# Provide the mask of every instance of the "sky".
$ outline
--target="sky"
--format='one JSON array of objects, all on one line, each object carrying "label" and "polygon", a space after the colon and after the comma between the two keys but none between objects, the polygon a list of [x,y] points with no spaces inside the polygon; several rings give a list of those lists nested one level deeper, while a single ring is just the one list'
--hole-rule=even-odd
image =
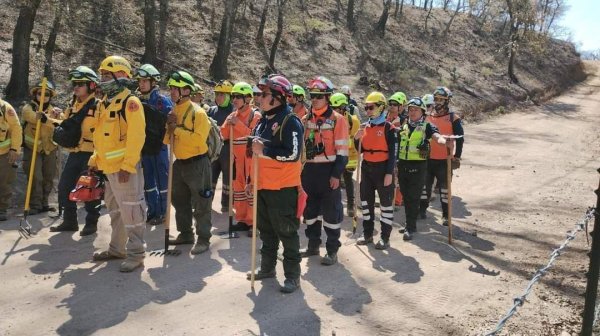
[{"label": "sky", "polygon": [[559,24],[567,28],[572,32],[573,42],[577,43],[579,51],[596,50],[600,49],[600,21],[598,17],[600,13],[600,0],[567,0],[567,3],[570,7],[564,17]]}]

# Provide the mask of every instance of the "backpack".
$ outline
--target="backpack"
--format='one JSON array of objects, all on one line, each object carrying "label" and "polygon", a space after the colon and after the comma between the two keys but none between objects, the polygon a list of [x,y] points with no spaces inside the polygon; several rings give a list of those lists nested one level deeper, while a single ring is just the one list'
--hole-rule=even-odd
[{"label": "backpack", "polygon": [[[215,120],[211,117],[207,115],[208,121],[210,126],[208,135],[207,140],[207,146],[208,148],[207,155],[211,163],[217,160],[218,158],[224,143],[220,128]],[[192,127],[191,131],[194,132],[195,122],[195,112],[192,115]],[[182,119],[182,123],[185,120],[189,112],[189,109],[187,110]]]},{"label": "backpack", "polygon": [[82,135],[81,124],[82,126],[83,121],[88,115],[90,109],[92,109],[97,100],[91,98],[76,114],[72,114],[58,125],[54,129],[52,139],[57,145],[67,148],[74,148],[78,146]]},{"label": "backpack", "polygon": [[[153,106],[145,102],[142,102],[145,120],[145,141],[141,153],[144,155],[149,155],[151,156],[159,154],[163,144],[163,140],[166,132],[166,128],[167,116],[160,112]],[[129,95],[124,100],[119,114],[127,123],[125,111],[127,100],[133,95]]]}]

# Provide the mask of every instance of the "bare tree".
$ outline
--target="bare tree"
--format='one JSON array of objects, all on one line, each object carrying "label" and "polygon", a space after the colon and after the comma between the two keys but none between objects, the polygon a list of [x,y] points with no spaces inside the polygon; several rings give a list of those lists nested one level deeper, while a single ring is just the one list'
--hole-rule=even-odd
[{"label": "bare tree", "polygon": [[[432,6],[429,6],[429,8],[427,12],[426,18],[425,19],[424,30],[427,31],[429,19],[431,15],[432,10]],[[427,7],[427,4],[424,6]],[[433,2],[433,0],[430,1]]]},{"label": "bare tree", "polygon": [[45,59],[44,70],[44,76],[53,81],[53,76],[52,70],[53,58],[56,44],[56,40],[59,30],[60,32],[62,14],[65,7],[59,1],[55,1],[54,6],[55,16],[53,22],[47,41],[44,48]]},{"label": "bare tree", "polygon": [[356,26],[354,18],[354,13],[355,1],[353,0],[348,0],[347,15],[346,14],[347,26],[348,30],[352,32],[354,32],[356,28]]},{"label": "bare tree", "polygon": [[450,2],[450,0],[443,0],[443,10],[446,11],[447,11],[448,6]]},{"label": "bare tree", "polygon": [[334,14],[334,21],[336,25],[339,21],[339,15],[342,10],[342,5],[341,0],[336,0],[336,11],[335,9],[333,16]]},{"label": "bare tree", "polygon": [[269,8],[270,0],[266,0],[262,11],[261,18],[256,38],[256,41],[259,46],[264,46],[264,30],[266,22],[266,20]]},{"label": "bare tree", "polygon": [[144,54],[142,58],[142,63],[156,64],[157,53],[156,34],[156,21],[155,23],[156,7],[155,0],[144,0],[144,31],[145,35],[144,44],[145,49]]},{"label": "bare tree", "polygon": [[160,58],[164,60],[166,56],[166,35],[169,17],[169,0],[159,0],[159,29],[158,50],[158,54]]},{"label": "bare tree", "polygon": [[240,0],[224,0],[224,7],[225,11],[222,19],[221,24],[217,47],[215,54],[209,68],[209,72],[212,77],[217,80],[228,78],[228,62],[233,32],[235,13]]},{"label": "bare tree", "polygon": [[517,83],[519,82],[514,72],[514,66],[516,57],[518,50],[518,45],[521,38],[520,30],[528,21],[532,19],[532,9],[529,0],[506,0],[507,10],[509,16],[510,26],[510,41],[508,47],[509,52],[508,75],[512,82]]},{"label": "bare tree", "polygon": [[269,66],[273,72],[278,72],[274,64],[277,50],[280,42],[283,31],[284,20],[284,16],[286,0],[277,0],[278,14],[277,25],[277,29],[276,33],[275,38],[271,47],[269,59]]},{"label": "bare tree", "polygon": [[6,97],[9,101],[19,102],[28,96],[29,66],[29,57],[30,39],[37,10],[40,4],[41,0],[31,0],[29,1],[23,1],[19,11],[19,15],[13,32],[12,55],[12,63],[11,76],[5,91]]},{"label": "bare tree", "polygon": [[453,14],[447,24],[443,33],[443,36],[446,36],[448,33],[453,22],[455,18],[458,14],[460,9],[461,2],[462,1],[458,0],[456,6],[455,10]]},{"label": "bare tree", "polygon": [[382,0],[383,2],[383,11],[375,27],[375,31],[377,32],[379,36],[383,38],[385,34],[386,24],[388,19],[390,6],[391,6],[391,0]]}]

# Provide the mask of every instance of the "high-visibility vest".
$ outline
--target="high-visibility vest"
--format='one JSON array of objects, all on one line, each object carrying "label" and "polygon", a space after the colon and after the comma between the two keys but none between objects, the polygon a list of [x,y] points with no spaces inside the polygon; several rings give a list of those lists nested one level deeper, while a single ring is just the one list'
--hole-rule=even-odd
[{"label": "high-visibility vest", "polygon": [[426,158],[422,158],[419,153],[419,146],[421,146],[425,140],[425,133],[428,122],[424,121],[424,122],[419,123],[411,133],[408,124],[404,125],[401,132],[399,134],[400,138],[399,153],[398,159],[402,160],[415,161],[419,161],[426,160]]}]

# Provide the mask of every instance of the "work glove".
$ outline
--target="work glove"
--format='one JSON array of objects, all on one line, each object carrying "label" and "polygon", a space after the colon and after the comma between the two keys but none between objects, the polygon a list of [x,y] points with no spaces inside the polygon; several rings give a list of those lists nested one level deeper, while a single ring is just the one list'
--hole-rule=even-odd
[{"label": "work glove", "polygon": [[451,166],[452,170],[454,170],[460,168],[461,163],[460,158],[455,158],[455,157],[451,159]]}]

